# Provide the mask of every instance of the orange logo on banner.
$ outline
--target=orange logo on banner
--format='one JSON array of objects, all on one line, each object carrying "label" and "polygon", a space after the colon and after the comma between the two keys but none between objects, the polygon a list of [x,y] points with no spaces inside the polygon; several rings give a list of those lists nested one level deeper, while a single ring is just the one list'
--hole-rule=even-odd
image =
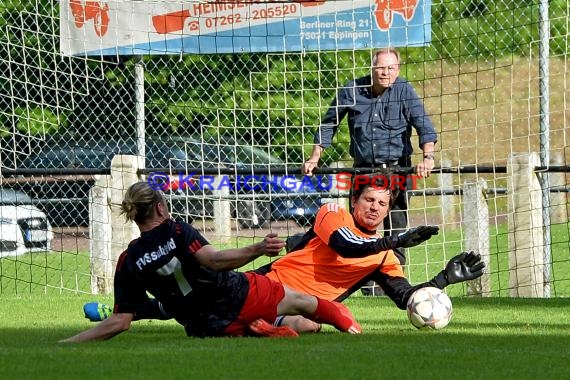
[{"label": "orange logo on banner", "polygon": [[376,0],[375,10],[374,13],[377,25],[380,30],[388,30],[392,23],[394,12],[402,14],[403,18],[407,21],[411,20],[413,17],[419,0]]},{"label": "orange logo on banner", "polygon": [[[156,32],[159,34],[167,34],[182,31],[185,26],[186,19],[192,16],[190,10],[183,10],[164,14],[152,16],[152,22]],[[309,7],[318,6],[324,4],[327,0],[320,0],[318,1],[298,1],[303,7]],[[192,31],[200,29],[198,21],[194,21],[189,26]],[[224,4],[234,4],[233,2],[226,0],[208,2],[207,4],[213,3]],[[273,2],[281,3],[282,1],[277,0]],[[235,1],[236,4],[241,2]]]},{"label": "orange logo on banner", "polygon": [[76,27],[81,28],[88,21],[93,20],[95,33],[100,37],[104,36],[107,32],[110,20],[109,11],[109,7],[107,3],[101,3],[97,1],[86,1],[84,5],[82,4],[82,0],[70,0],[70,6]]},{"label": "orange logo on banner", "polygon": [[184,10],[165,14],[152,16],[153,25],[157,33],[162,34],[172,33],[183,30],[184,26],[185,20],[191,16],[190,10]]}]

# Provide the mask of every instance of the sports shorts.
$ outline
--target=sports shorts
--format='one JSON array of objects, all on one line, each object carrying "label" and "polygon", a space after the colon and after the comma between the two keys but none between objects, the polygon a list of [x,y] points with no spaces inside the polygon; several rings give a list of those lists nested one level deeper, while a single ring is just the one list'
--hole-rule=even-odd
[{"label": "sports shorts", "polygon": [[283,285],[264,276],[249,272],[245,273],[245,275],[249,283],[249,291],[245,302],[237,318],[224,330],[223,335],[228,336],[242,336],[247,335],[248,331],[247,327],[252,322],[260,318],[271,324],[274,322],[277,316],[277,307],[286,294]]}]

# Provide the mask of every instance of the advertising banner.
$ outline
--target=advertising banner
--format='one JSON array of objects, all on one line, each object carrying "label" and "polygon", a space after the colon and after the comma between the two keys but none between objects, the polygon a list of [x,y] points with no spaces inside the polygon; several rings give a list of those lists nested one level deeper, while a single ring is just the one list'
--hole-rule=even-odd
[{"label": "advertising banner", "polygon": [[430,43],[431,29],[430,12],[431,0],[355,0],[289,1],[231,0],[204,2],[175,0],[139,1],[104,1],[60,0],[60,48],[63,55],[128,55],[181,54],[185,53],[202,54],[256,52],[291,52],[375,48],[388,46],[423,46]]}]

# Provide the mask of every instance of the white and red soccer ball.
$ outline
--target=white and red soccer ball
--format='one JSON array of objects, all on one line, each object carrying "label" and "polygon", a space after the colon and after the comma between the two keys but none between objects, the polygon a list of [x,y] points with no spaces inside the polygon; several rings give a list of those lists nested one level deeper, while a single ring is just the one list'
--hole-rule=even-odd
[{"label": "white and red soccer ball", "polygon": [[407,314],[412,325],[419,329],[441,329],[448,325],[452,317],[452,303],[448,296],[439,289],[434,287],[425,287],[417,290],[410,297],[407,304]]}]

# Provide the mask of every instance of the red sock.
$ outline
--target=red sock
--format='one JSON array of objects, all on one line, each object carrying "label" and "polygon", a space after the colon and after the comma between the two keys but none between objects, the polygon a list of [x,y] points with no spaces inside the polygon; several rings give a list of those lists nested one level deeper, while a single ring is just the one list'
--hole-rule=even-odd
[{"label": "red sock", "polygon": [[317,297],[318,304],[315,313],[309,318],[318,323],[323,323],[327,324],[332,325],[336,328],[341,331],[348,331],[353,324],[353,320],[347,316],[343,315],[337,306],[331,302]]}]

